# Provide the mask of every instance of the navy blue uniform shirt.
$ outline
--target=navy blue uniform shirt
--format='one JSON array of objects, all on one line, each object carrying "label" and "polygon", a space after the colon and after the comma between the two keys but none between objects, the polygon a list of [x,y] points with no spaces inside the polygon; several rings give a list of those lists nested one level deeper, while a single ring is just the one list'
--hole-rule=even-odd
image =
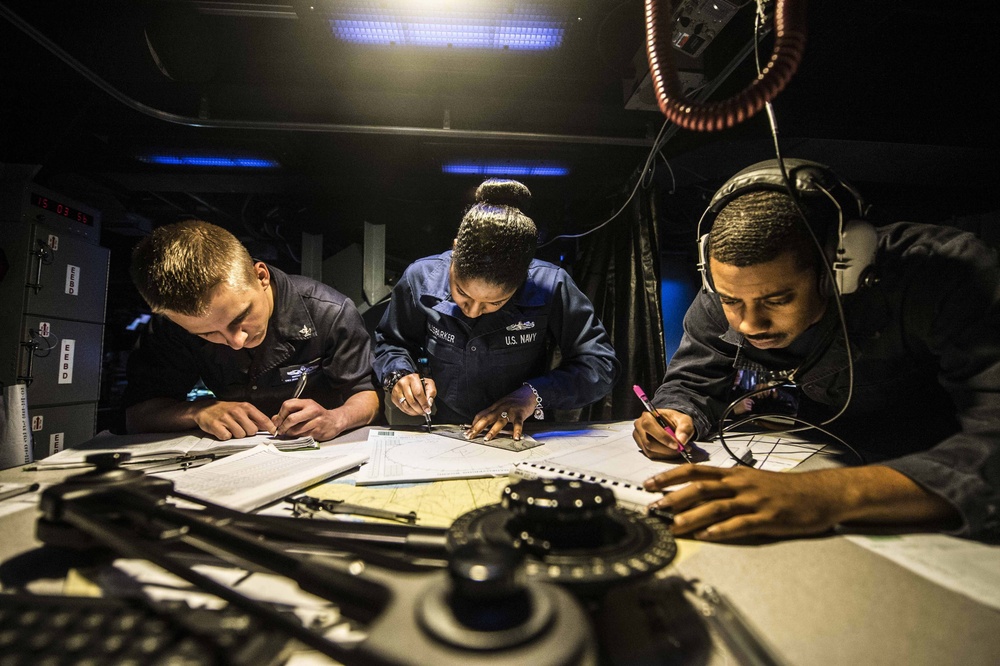
[{"label": "navy blue uniform shirt", "polygon": [[[451,251],[421,259],[410,265],[392,291],[390,304],[376,330],[375,371],[380,380],[395,370],[417,372],[416,360],[426,351],[430,374],[438,388],[436,421],[469,424],[476,414],[528,382],[539,392],[545,409],[574,409],[594,402],[608,394],[621,368],[605,330],[591,303],[562,268],[540,260],[532,260],[526,281],[506,304],[497,311],[470,320],[451,299],[449,275]],[[557,368],[549,370],[550,350],[554,345],[560,350],[561,360]]]},{"label": "navy blue uniform shirt", "polygon": [[235,350],[226,345],[209,342],[189,333],[163,316],[155,315],[128,359],[124,405],[128,407],[150,399],[162,397],[183,400],[200,378],[220,401],[248,401],[269,417],[277,414],[282,403],[293,396],[297,381],[302,371],[309,375],[302,398],[314,400],[327,409],[339,408],[354,393],[373,390],[371,339],[355,306],[346,296],[326,285],[302,276],[288,274],[268,265],[274,296],[274,308],[264,340],[256,348]]},{"label": "navy blue uniform shirt", "polygon": [[[825,427],[853,446],[863,449],[954,506],[965,522],[958,534],[995,539],[1000,537],[1000,272],[996,253],[968,233],[942,226],[899,223],[880,228],[876,267],[879,283],[843,298],[854,366],[854,383],[847,412]],[[699,438],[710,435],[729,400],[735,370],[748,362],[772,370],[790,370],[814,351],[827,325],[839,331],[839,321],[832,303],[823,319],[786,349],[760,350],[744,343],[742,336],[729,327],[717,295],[702,293],[695,299],[684,320],[684,337],[653,400],[655,406],[684,412],[693,418]],[[849,395],[846,348],[839,333],[814,366],[797,381],[801,389],[799,416],[817,424],[837,413]]]}]

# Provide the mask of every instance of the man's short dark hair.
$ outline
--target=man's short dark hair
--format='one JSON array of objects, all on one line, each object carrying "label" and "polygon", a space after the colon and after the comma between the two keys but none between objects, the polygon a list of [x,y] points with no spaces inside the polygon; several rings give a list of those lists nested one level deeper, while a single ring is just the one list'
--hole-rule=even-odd
[{"label": "man's short dark hair", "polygon": [[[733,200],[720,211],[713,223],[709,235],[709,245],[710,257],[722,263],[738,267],[752,266],[772,261],[790,251],[794,252],[801,268],[813,268],[818,266],[819,254],[799,211],[788,194],[776,191],[762,190],[748,193]],[[815,216],[815,211],[806,210],[812,220]]]},{"label": "man's short dark hair", "polygon": [[206,315],[214,287],[224,282],[239,292],[251,287],[257,278],[253,262],[247,250],[234,235],[222,228],[200,220],[189,220],[156,228],[153,232],[138,243],[133,252],[130,271],[136,287],[153,312],[160,313],[167,311],[194,317]]}]

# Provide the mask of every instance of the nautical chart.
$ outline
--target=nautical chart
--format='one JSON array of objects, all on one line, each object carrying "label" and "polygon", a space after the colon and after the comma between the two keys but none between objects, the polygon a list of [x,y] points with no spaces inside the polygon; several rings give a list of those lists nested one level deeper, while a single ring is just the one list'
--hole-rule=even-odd
[{"label": "nautical chart", "polygon": [[432,433],[385,430],[369,431],[370,459],[356,476],[356,484],[361,485],[418,482],[460,478],[481,478],[506,476],[517,462],[550,456],[578,445],[580,437],[606,437],[614,435],[614,430],[590,430],[560,433],[561,436],[543,439],[537,435],[535,439],[543,444],[527,450],[512,451]]}]

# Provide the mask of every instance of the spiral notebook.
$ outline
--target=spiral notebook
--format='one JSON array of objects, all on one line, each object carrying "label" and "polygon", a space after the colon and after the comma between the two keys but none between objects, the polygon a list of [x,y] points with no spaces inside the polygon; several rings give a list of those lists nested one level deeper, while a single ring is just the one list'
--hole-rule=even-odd
[{"label": "spiral notebook", "polygon": [[[612,490],[620,506],[644,513],[649,504],[662,498],[662,493],[645,491],[642,486],[645,480],[657,474],[687,463],[674,463],[651,460],[644,455],[635,443],[629,431],[546,458],[519,462],[511,469],[511,479],[564,478],[596,482]],[[697,463],[718,467],[731,467],[738,464],[718,442],[696,442],[693,452]],[[726,437],[727,443],[735,456],[747,463],[752,460],[749,443],[743,437]]]}]

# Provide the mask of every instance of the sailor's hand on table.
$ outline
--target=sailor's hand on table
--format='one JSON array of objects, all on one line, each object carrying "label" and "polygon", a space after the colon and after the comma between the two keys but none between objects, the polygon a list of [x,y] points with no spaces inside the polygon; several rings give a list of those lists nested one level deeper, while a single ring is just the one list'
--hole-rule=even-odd
[{"label": "sailor's hand on table", "polygon": [[509,422],[512,426],[512,435],[515,440],[521,440],[524,421],[534,413],[537,400],[530,386],[525,385],[501,399],[489,407],[477,413],[465,437],[472,439],[485,432],[484,440],[488,441],[496,437]]},{"label": "sailor's hand on table", "polygon": [[827,531],[840,521],[839,509],[841,488],[827,475],[815,472],[791,473],[777,473],[744,467],[720,468],[702,465],[683,465],[648,479],[644,485],[645,490],[655,491],[681,484],[688,484],[667,494],[651,506],[674,513],[671,531],[678,536],[687,535],[710,541],[722,541],[754,536],[779,536],[814,534]]},{"label": "sailor's hand on table", "polygon": [[645,412],[634,422],[633,439],[648,458],[655,460],[670,460],[681,457],[677,447],[677,441],[684,445],[693,438],[695,430],[692,418],[688,415],[678,411],[669,409],[657,409],[659,413],[673,429],[676,434],[676,439],[670,436],[649,412]]},{"label": "sailor's hand on table", "polygon": [[276,428],[270,419],[249,402],[233,402],[205,400],[203,405],[197,406],[193,416],[196,425],[203,431],[223,441],[235,438],[241,438],[254,435],[261,431],[266,431],[275,435]]},{"label": "sailor's hand on table", "polygon": [[399,379],[394,386],[390,397],[395,407],[404,413],[413,416],[421,416],[431,413],[433,402],[437,394],[436,385],[433,379],[425,377],[421,377],[419,373],[412,373]]}]

